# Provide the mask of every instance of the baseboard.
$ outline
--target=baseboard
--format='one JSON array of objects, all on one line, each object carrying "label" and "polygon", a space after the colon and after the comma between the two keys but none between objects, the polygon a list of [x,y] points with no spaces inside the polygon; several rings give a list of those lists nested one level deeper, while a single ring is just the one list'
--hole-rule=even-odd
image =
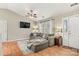
[{"label": "baseboard", "polygon": [[79,49],[68,46],[62,46],[62,47],[70,49],[79,53]]},{"label": "baseboard", "polygon": [[[17,39],[11,40],[3,41],[6,42],[17,41],[29,40],[25,38],[20,38],[22,39]],[[3,42],[2,41],[2,43],[3,43]]]}]

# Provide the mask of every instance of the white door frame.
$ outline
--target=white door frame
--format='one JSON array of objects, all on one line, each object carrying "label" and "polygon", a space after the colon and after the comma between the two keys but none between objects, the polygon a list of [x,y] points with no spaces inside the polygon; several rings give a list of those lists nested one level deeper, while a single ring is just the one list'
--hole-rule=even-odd
[{"label": "white door frame", "polygon": [[3,46],[2,48],[2,42],[7,41],[8,37],[6,36],[8,36],[7,31],[7,20],[4,20],[0,19],[0,28],[1,26],[0,33],[1,35],[0,40],[1,38],[0,43],[0,54],[2,57],[3,53],[3,48],[2,50]]},{"label": "white door frame", "polygon": [[[68,17],[64,17],[62,21],[64,21],[62,23],[63,27],[62,25],[63,38],[63,46],[69,46],[69,41],[68,30],[69,32],[68,25],[69,25],[68,22],[69,18]],[[67,23],[66,24],[66,22],[67,22]]]},{"label": "white door frame", "polygon": [[2,28],[1,30],[1,34],[2,38],[1,36],[2,40],[3,41],[0,41],[1,42],[7,41],[7,34],[8,36],[7,31],[7,20],[0,20]]}]

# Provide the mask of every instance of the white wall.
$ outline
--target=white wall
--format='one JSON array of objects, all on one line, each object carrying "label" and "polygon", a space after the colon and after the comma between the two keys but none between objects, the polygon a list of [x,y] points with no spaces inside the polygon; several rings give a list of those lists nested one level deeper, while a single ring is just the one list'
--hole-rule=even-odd
[{"label": "white wall", "polygon": [[[68,16],[70,19],[68,20],[73,19],[73,22],[70,23],[70,21],[68,21],[68,23],[69,25],[67,26],[70,27],[68,28],[69,30],[67,32],[63,32],[63,44],[64,46],[69,46],[74,48],[79,48],[78,44],[79,42],[78,42],[77,36],[79,35],[78,32],[79,29],[76,24],[79,24],[77,23],[79,20],[76,18],[75,20],[74,17],[69,17],[69,16],[76,15],[76,14],[79,14],[79,10],[73,11],[68,13],[65,13],[65,14],[59,16],[57,16],[53,18],[55,19],[55,29],[56,27],[62,27],[62,20],[65,20],[61,18],[65,18],[66,19]],[[73,28],[70,30],[69,28]],[[75,32],[75,28],[77,28]],[[74,24],[74,22],[76,23]],[[72,25],[71,27],[70,25]],[[73,32],[72,30],[74,30]],[[76,27],[74,28],[74,27]],[[66,18],[65,17],[66,17]],[[76,20],[77,19],[77,20]],[[77,21],[77,22],[76,22]],[[70,24],[69,24],[70,23]],[[73,24],[74,24],[74,25]],[[77,31],[77,32],[76,32]],[[69,33],[70,33],[70,34]],[[75,40],[74,40],[75,39]]]},{"label": "white wall", "polygon": [[[31,32],[33,24],[33,21],[28,20],[24,20],[26,19],[24,17],[13,12],[9,10],[4,9],[0,9],[0,18],[7,20],[8,24],[8,40],[13,40],[26,38],[27,40],[29,37],[29,35]],[[20,20],[22,21],[26,21],[32,23],[31,24],[31,28],[29,30],[28,28],[24,29],[19,27],[20,23],[19,25]]]},{"label": "white wall", "polygon": [[62,16],[58,16],[54,18],[55,20],[55,28],[62,27]]},{"label": "white wall", "polygon": [[53,19],[55,19],[55,28],[59,27],[60,29],[62,26],[62,18],[65,17],[70,16],[75,14],[79,14],[79,10],[76,10],[66,13],[63,14],[58,16],[53,16]]}]

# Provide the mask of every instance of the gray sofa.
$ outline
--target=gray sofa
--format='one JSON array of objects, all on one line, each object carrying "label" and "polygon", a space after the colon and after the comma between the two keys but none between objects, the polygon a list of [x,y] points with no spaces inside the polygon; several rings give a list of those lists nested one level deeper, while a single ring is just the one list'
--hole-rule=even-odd
[{"label": "gray sofa", "polygon": [[34,52],[37,52],[44,49],[48,47],[48,42],[46,33],[45,35],[41,33],[34,33],[33,35],[33,32],[31,37],[30,35],[30,41],[29,39],[28,46],[27,47]]}]

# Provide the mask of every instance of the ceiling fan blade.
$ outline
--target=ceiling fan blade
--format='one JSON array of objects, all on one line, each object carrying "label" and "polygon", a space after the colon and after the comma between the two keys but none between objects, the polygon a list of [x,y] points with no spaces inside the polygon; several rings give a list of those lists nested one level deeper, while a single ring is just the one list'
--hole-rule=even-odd
[{"label": "ceiling fan blade", "polygon": [[30,13],[27,13],[27,15],[30,15]]},{"label": "ceiling fan blade", "polygon": [[37,16],[35,15],[32,17],[37,18]]},{"label": "ceiling fan blade", "polygon": [[33,13],[33,10],[30,10],[31,13]]},{"label": "ceiling fan blade", "polygon": [[78,5],[79,3],[74,3],[70,5],[72,7]]}]

